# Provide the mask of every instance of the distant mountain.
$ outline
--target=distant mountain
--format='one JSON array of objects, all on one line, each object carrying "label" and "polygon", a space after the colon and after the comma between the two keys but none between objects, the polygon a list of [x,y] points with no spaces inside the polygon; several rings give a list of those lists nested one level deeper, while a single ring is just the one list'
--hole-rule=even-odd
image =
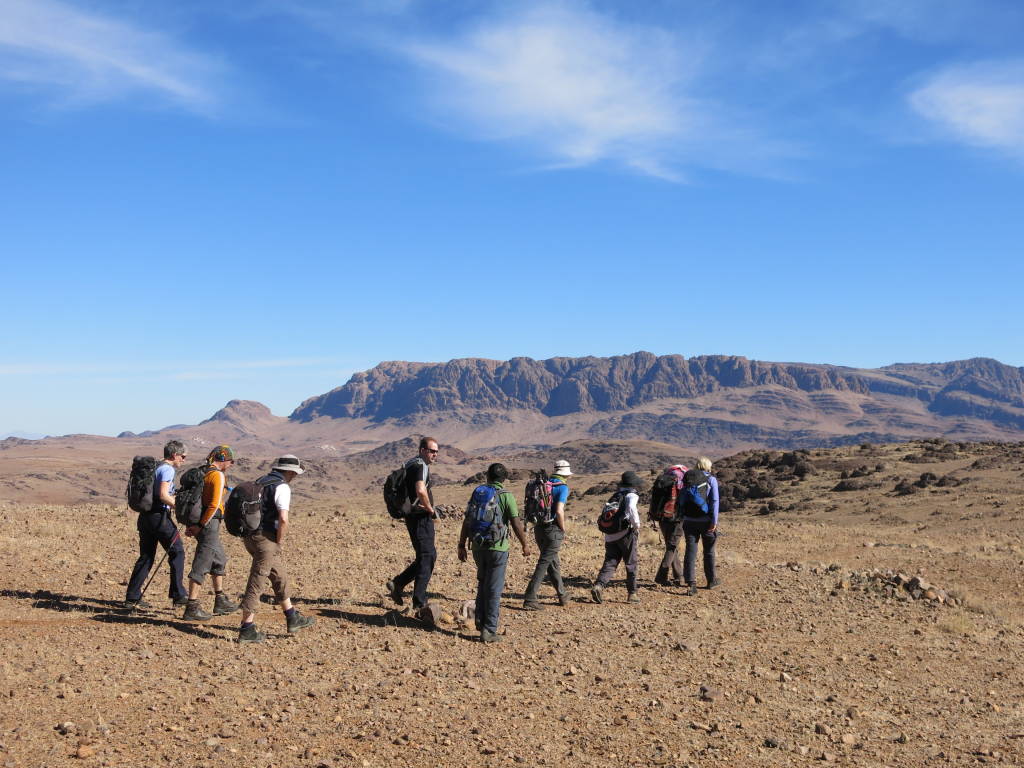
[{"label": "distant mountain", "polygon": [[17,438],[23,440],[36,440],[45,438],[46,434],[15,430],[15,431],[8,432],[0,435],[0,440],[11,438]]}]

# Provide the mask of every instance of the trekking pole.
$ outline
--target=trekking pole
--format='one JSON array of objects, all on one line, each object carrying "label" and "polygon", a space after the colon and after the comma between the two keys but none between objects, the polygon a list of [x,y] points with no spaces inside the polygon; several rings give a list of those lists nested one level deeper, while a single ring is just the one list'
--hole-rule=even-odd
[{"label": "trekking pole", "polygon": [[176,527],[176,532],[169,545],[165,548],[163,556],[151,574],[140,595],[140,601],[142,600],[149,586],[159,571],[163,563],[166,559],[170,548],[179,537],[180,532]]}]

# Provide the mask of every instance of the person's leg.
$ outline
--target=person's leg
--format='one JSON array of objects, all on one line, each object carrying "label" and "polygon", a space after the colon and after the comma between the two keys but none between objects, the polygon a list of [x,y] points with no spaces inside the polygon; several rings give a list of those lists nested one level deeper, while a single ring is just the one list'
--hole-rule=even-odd
[{"label": "person's leg", "polygon": [[418,564],[413,593],[413,608],[420,608],[427,605],[427,591],[436,559],[435,536],[435,530],[433,520],[427,515],[422,515],[417,525],[417,539],[419,543]]},{"label": "person's leg", "polygon": [[485,587],[487,579],[487,572],[489,564],[485,556],[485,552],[481,550],[473,549],[473,557],[477,570],[477,587],[475,599],[475,613],[474,618],[476,629],[482,632],[485,626],[486,610],[486,592]]},{"label": "person's leg", "polygon": [[170,573],[170,581],[168,593],[168,597],[173,600],[184,600],[187,594],[183,584],[185,553],[177,527],[172,520],[169,514],[160,515],[160,522],[158,532],[161,546],[166,550]]},{"label": "person's leg", "polygon": [[565,598],[566,592],[560,569],[560,550],[564,540],[564,532],[555,525],[552,525],[550,535],[550,560],[547,574],[549,579],[554,587],[559,598]]},{"label": "person's leg", "polygon": [[188,598],[190,602],[198,601],[201,597],[202,588],[206,575],[211,572],[215,557],[215,544],[219,544],[212,535],[208,526],[199,531],[196,537],[196,547],[192,565],[188,575]]},{"label": "person's leg", "polygon": [[671,564],[671,571],[674,579],[678,581],[682,580],[684,571],[679,557],[678,546],[683,537],[683,526],[681,521],[672,523],[670,538],[671,545],[674,555]]},{"label": "person's leg", "polygon": [[482,628],[497,635],[500,619],[500,600],[504,585],[509,554],[508,551],[490,551],[485,551],[488,567],[484,587],[486,596],[485,617]]},{"label": "person's leg", "polygon": [[703,552],[703,564],[705,576],[709,587],[713,586],[717,582],[716,567],[716,554],[715,547],[717,539],[717,533],[704,533],[701,535]]},{"label": "person's leg", "polygon": [[407,531],[415,554],[412,562],[392,580],[396,591],[400,593],[408,584],[414,581],[419,570],[420,562],[420,545],[419,538],[417,534],[418,526],[418,517],[407,517],[405,520]]},{"label": "person's leg", "polygon": [[545,525],[535,526],[534,532],[539,554],[538,560],[524,596],[524,602],[529,603],[537,601],[540,586],[549,568],[552,556],[550,538],[547,529],[553,526]]},{"label": "person's leg", "polygon": [[639,533],[632,532],[621,540],[623,551],[623,559],[626,570],[626,582],[628,594],[632,596],[636,594],[638,590],[637,578],[638,576],[638,567]]},{"label": "person's leg", "polygon": [[268,545],[272,543],[265,538],[261,532],[243,538],[243,545],[252,557],[252,562],[245,593],[241,604],[243,625],[253,623],[259,604],[260,598],[268,582],[272,565],[272,558]]},{"label": "person's leg", "polygon": [[605,587],[614,575],[617,568],[622,558],[620,551],[620,540],[605,543],[605,559],[597,578],[596,584],[601,587]]},{"label": "person's leg", "polygon": [[[667,584],[670,570],[678,561],[678,556],[677,549],[678,539],[673,543],[673,531],[675,526],[673,521],[659,520],[659,528],[663,538],[665,546],[665,552],[655,576],[655,581],[660,584]],[[676,578],[678,578],[678,572],[676,572]]]},{"label": "person's leg", "polygon": [[156,532],[157,515],[150,513],[140,513],[137,522],[137,527],[139,538],[139,554],[130,577],[126,593],[126,602],[138,602],[142,596],[142,588],[155,560],[155,555],[158,539]]},{"label": "person's leg", "polygon": [[695,575],[696,555],[697,547],[700,536],[700,530],[691,524],[684,524],[685,547],[684,560],[684,578],[687,585],[692,586],[696,583]]}]

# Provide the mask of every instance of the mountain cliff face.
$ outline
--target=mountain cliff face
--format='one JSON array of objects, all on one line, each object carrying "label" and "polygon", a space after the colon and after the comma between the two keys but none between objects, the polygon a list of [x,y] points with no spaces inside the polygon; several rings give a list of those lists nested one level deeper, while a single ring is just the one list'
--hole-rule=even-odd
[{"label": "mountain cliff face", "polygon": [[[385,362],[368,371],[356,374],[343,386],[303,402],[288,418],[302,423],[319,417],[368,419],[374,421],[469,411],[522,409],[553,417],[579,413],[627,411],[665,399],[692,399],[717,392],[765,388],[803,393],[849,393],[866,396],[887,395],[920,402],[937,415],[978,417],[1019,429],[1024,428],[1024,371],[992,360],[978,359],[930,365],[899,364],[876,370],[863,370],[829,365],[760,362],[732,356],[706,356],[687,359],[678,355],[656,356],[647,352],[607,358],[556,358],[540,361],[522,357],[506,361],[464,359],[441,363]],[[828,403],[818,403],[827,412]]]}]

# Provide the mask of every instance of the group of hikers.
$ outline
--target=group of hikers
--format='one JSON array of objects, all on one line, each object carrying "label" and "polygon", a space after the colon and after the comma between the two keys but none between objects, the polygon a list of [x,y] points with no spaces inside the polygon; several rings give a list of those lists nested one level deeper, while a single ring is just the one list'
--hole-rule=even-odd
[{"label": "group of hikers", "polygon": [[[175,487],[176,470],[185,463],[188,454],[182,442],[173,439],[164,446],[163,459],[146,475],[134,468],[128,491],[130,507],[137,510],[140,554],[128,583],[125,606],[133,611],[153,609],[144,599],[145,581],[154,563],[157,543],[163,547],[172,572],[168,598],[184,609],[183,620],[202,621],[241,610],[239,643],[261,643],[266,637],[254,624],[257,607],[269,581],[291,635],[314,623],[314,617],[303,615],[293,606],[281,547],[288,529],[292,481],[305,471],[295,455],[278,457],[265,476],[232,489],[227,486],[226,473],[236,460],[232,447],[222,444],[209,451],[205,464],[182,475],[182,489],[191,477],[190,496]],[[558,460],[550,475],[540,471],[527,484],[522,516],[515,496],[504,487],[510,473],[506,466],[496,462],[487,467],[485,482],[474,489],[466,509],[458,541],[458,558],[465,563],[471,551],[477,572],[477,590],[473,616],[482,643],[499,642],[499,613],[512,536],[516,536],[525,558],[532,555],[525,524],[532,524],[539,557],[524,595],[523,610],[544,610],[538,596],[545,579],[554,587],[559,607],[569,606],[569,594],[561,574],[560,552],[566,533],[566,506],[572,472],[568,460]],[[691,469],[680,463],[665,470],[654,480],[647,518],[662,535],[665,551],[654,580],[660,586],[685,586],[688,596],[697,595],[696,560],[698,545],[703,549],[703,568],[708,590],[718,585],[715,548],[718,529],[719,490],[710,459],[701,456]],[[415,556],[411,563],[384,586],[394,604],[404,606],[406,588],[412,584],[412,609],[417,617],[433,622],[427,591],[437,557],[434,521],[439,517],[433,501],[431,467],[441,450],[435,438],[423,437],[416,454],[386,479],[384,493],[389,513],[406,525]],[[622,563],[626,571],[627,603],[640,603],[638,578],[641,478],[633,471],[625,471],[597,520],[604,540],[604,562],[589,592],[594,603],[604,603],[604,591]],[[227,557],[219,535],[224,520],[228,531],[241,537],[252,562],[243,600],[237,605],[223,592]],[[184,535],[197,539],[187,592],[182,584],[185,555],[175,520],[185,525]],[[206,576],[210,576],[215,595],[212,613],[203,609],[200,598]],[[680,563],[678,545],[685,540],[684,558]],[[195,506],[191,516],[181,505]]]}]

